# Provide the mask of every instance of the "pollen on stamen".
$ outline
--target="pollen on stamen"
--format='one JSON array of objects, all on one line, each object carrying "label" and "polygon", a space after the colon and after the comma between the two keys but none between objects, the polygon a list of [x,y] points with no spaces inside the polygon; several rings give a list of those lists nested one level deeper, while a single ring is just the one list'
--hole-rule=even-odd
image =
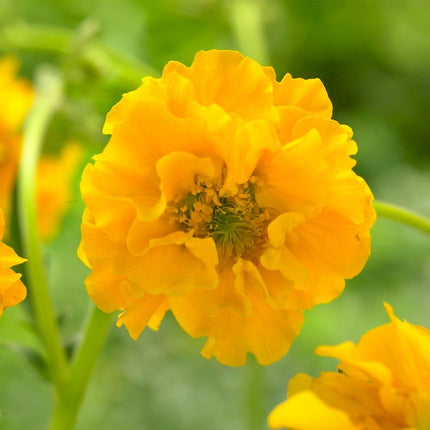
[{"label": "pollen on stamen", "polygon": [[217,247],[220,257],[226,259],[242,257],[251,257],[260,251],[267,238],[267,226],[275,215],[272,209],[259,207],[255,199],[254,186],[258,183],[258,179],[253,176],[246,183],[238,185],[236,194],[229,194],[212,183],[196,177],[194,189],[174,206],[168,209],[170,223],[176,223],[184,231],[193,230],[194,237],[212,237]]}]

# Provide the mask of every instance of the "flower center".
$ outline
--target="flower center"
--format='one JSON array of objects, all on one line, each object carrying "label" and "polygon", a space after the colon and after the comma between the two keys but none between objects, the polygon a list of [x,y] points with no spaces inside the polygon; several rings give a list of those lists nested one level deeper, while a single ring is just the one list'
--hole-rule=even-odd
[{"label": "flower center", "polygon": [[195,182],[195,190],[169,209],[172,222],[178,222],[183,230],[188,231],[192,229],[195,237],[212,237],[222,258],[226,259],[242,257],[250,257],[260,249],[266,240],[267,225],[274,218],[274,214],[267,208],[260,208],[255,199],[254,190],[255,178],[253,177],[246,183],[238,185],[238,192],[232,196],[222,191],[213,184],[196,177]]}]

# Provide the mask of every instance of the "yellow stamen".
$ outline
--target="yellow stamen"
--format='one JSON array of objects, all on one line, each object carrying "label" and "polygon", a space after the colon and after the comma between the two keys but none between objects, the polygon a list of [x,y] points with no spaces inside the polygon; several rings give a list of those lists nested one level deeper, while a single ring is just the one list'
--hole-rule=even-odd
[{"label": "yellow stamen", "polygon": [[194,237],[212,237],[216,244],[221,257],[227,259],[241,257],[249,257],[255,254],[262,246],[266,239],[267,226],[274,217],[273,211],[268,208],[260,208],[255,199],[253,186],[258,182],[254,176],[248,182],[238,185],[238,192],[231,196],[211,183],[196,178],[194,190],[175,206],[181,210],[170,209],[168,213],[174,218],[174,222],[179,223],[182,229],[186,231],[194,230]]}]

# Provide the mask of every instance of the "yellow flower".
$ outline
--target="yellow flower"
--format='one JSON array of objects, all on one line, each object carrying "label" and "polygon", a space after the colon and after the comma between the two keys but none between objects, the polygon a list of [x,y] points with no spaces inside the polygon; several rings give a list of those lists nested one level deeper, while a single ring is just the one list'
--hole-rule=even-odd
[{"label": "yellow flower", "polygon": [[0,316],[1,316],[5,308],[16,305],[26,298],[26,290],[20,279],[21,275],[10,269],[10,267],[21,263],[25,261],[25,259],[21,258],[9,247],[2,242],[4,231],[4,219],[3,212],[0,207]]},{"label": "yellow flower", "polygon": [[208,336],[202,354],[233,366],[245,364],[247,351],[253,353],[261,364],[269,364],[283,357],[301,328],[304,309],[332,300],[342,292],[345,280],[360,272],[370,253],[369,230],[374,221],[372,195],[365,182],[351,170],[355,162],[349,156],[357,151],[350,128],[331,119],[331,103],[321,82],[316,79],[294,79],[288,74],[278,83],[272,68],[261,66],[237,52],[214,50],[197,54],[190,68],[174,61],[167,64],[160,79],[144,78],[139,88],[127,94],[108,114],[104,129],[111,137],[106,147],[84,171],[81,189],[86,208],[83,219],[80,256],[93,271],[86,282],[89,294],[97,306],[106,312],[122,309],[117,325],[124,324],[133,338],[137,338],[146,325],[157,328],[166,310],[171,310],[182,327],[193,337]]},{"label": "yellow flower", "polygon": [[58,234],[62,218],[70,205],[71,194],[70,190],[72,177],[76,172],[77,168],[82,156],[82,149],[77,143],[68,143],[62,150],[61,154],[57,157],[51,156],[44,156],[40,159],[37,167],[36,180],[36,195],[38,214],[38,224],[41,237],[45,240],[51,239]]},{"label": "yellow flower", "polygon": [[330,356],[340,359],[339,372],[324,372],[317,378],[312,378],[304,374],[297,375],[290,381],[288,399],[273,410],[269,417],[269,427],[274,428],[289,428],[293,430],[421,430],[428,430],[430,426],[430,330],[398,319],[389,305],[385,305],[391,322],[370,331],[363,336],[357,345],[347,342],[334,347],[324,346],[318,348],[316,353],[323,356]]},{"label": "yellow flower", "polygon": [[21,143],[21,138],[19,134],[19,129],[31,105],[33,98],[33,91],[29,83],[16,77],[18,66],[17,60],[12,57],[6,57],[0,60],[0,206],[4,211],[7,220],[10,207],[10,198],[14,183],[19,162]]}]

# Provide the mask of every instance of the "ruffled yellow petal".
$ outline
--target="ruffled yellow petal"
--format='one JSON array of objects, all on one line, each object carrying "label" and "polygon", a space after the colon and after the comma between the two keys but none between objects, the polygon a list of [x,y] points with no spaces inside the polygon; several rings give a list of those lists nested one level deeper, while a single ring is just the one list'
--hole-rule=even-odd
[{"label": "ruffled yellow petal", "polygon": [[[127,309],[118,317],[117,325],[118,327],[125,325],[131,337],[136,340],[160,308],[162,307],[166,297],[162,295],[157,295],[153,296],[144,294],[145,295],[139,298],[132,297],[127,305]],[[127,286],[123,286],[123,290],[127,288]],[[124,295],[127,296],[127,295],[124,291]]]},{"label": "ruffled yellow petal", "polygon": [[290,383],[287,400],[273,411],[269,418],[269,423],[273,428],[286,427],[293,429],[321,429],[319,422],[333,429],[339,428],[339,418],[346,418],[349,423],[344,422],[345,427],[360,430],[423,430],[428,428],[430,417],[430,385],[428,377],[430,369],[429,351],[430,343],[430,330],[401,321],[395,315],[391,306],[385,304],[391,322],[371,330],[362,337],[356,346],[349,341],[334,347],[323,346],[316,349],[318,355],[337,357],[340,361],[339,368],[341,372],[331,372],[323,373],[317,378],[312,378],[305,375],[297,375]]},{"label": "ruffled yellow petal", "polygon": [[[367,259],[370,251],[369,240],[366,227],[357,226],[338,214],[324,209],[318,216],[305,222],[303,216],[292,212],[279,216],[269,225],[268,236],[271,246],[263,254],[261,258],[262,265],[270,271],[279,271],[286,278],[294,283],[293,291],[284,292],[285,301],[288,296],[289,305],[304,309],[311,307],[317,303],[327,302],[338,296],[344,288],[344,279],[351,277],[360,271]],[[336,229],[337,235],[333,235]]]},{"label": "ruffled yellow petal", "polygon": [[305,221],[303,215],[298,213],[290,212],[281,215],[269,224],[268,229],[268,239],[271,246],[263,254],[260,259],[261,263],[267,269],[272,270],[278,270],[288,279],[299,285],[304,284],[308,277],[308,271],[296,258],[292,252],[284,245],[286,235],[295,229],[299,225]]},{"label": "ruffled yellow petal", "polygon": [[252,304],[248,296],[248,290],[251,289],[265,301],[268,295],[265,283],[258,270],[251,262],[240,259],[231,267],[225,265],[217,270],[219,280],[218,285],[215,289],[209,290],[194,290],[187,294],[186,299],[189,303],[194,303],[193,307],[200,308],[210,317],[216,317],[220,309],[228,309],[240,316],[247,317],[252,315]]},{"label": "ruffled yellow petal", "polygon": [[167,298],[165,298],[165,299],[156,309],[153,313],[147,324],[152,330],[157,331],[158,331],[160,325],[166,313],[170,308]]},{"label": "ruffled yellow petal", "polygon": [[[26,259],[19,257],[12,248],[8,246],[1,242],[0,243],[0,267],[9,267],[17,265],[22,263],[26,261]],[[1,241],[1,237],[0,235],[0,239]]]},{"label": "ruffled yellow petal", "polygon": [[91,212],[87,209],[86,209],[83,216],[83,220],[81,227],[82,240],[77,254],[86,262],[87,266],[91,268],[100,262],[120,260],[126,256],[127,250],[125,242],[119,241],[115,241],[96,224]]},{"label": "ruffled yellow petal", "polygon": [[[316,129],[327,147],[328,159],[331,165],[344,169],[351,169],[357,162],[349,156],[357,154],[357,145],[352,139],[352,131],[348,126],[340,124],[335,120],[320,116],[302,115],[290,128],[290,134],[288,137],[291,141],[307,134],[311,129]],[[290,120],[291,112],[286,112],[281,110],[281,122],[280,129],[283,130],[284,126],[282,126]],[[282,144],[290,140],[281,140]]]},{"label": "ruffled yellow petal", "polygon": [[344,353],[336,347],[321,347],[316,351],[320,354],[333,356],[340,359],[344,363],[361,370],[373,363],[379,363],[380,366],[384,366],[386,375],[380,373],[372,375],[373,379],[378,380],[382,383],[393,383],[394,386],[417,390],[430,390],[430,330],[400,321],[394,314],[390,306],[386,307],[392,322],[369,331],[363,336],[357,346]]},{"label": "ruffled yellow petal", "polygon": [[16,273],[9,267],[22,263],[26,260],[18,256],[13,249],[1,242],[4,233],[5,223],[3,212],[0,207],[0,317],[5,308],[16,305],[25,299],[26,295],[26,289],[20,279],[22,274]]},{"label": "ruffled yellow petal", "polygon": [[[153,176],[135,176],[123,171],[119,171],[112,165],[99,161],[94,165],[88,165],[84,171],[81,184],[81,190],[85,198],[85,203],[92,213],[98,225],[114,238],[124,236],[136,214],[143,220],[149,220],[159,217],[165,208],[166,202],[159,189],[159,182],[155,172]],[[111,210],[105,210],[107,206]]]},{"label": "ruffled yellow petal", "polygon": [[294,231],[296,237],[286,238],[286,244],[296,257],[300,261],[310,270],[319,262],[328,270],[346,279],[351,278],[361,271],[370,254],[370,238],[368,232],[368,226],[357,225],[332,210],[327,208],[322,210],[320,214],[297,227]]},{"label": "ruffled yellow petal", "polygon": [[137,218],[133,222],[127,234],[126,245],[130,253],[136,256],[141,255],[149,248],[150,240],[164,237],[176,231],[176,227],[167,221],[165,215],[152,221],[143,221]]},{"label": "ruffled yellow petal", "polygon": [[[17,274],[10,270],[9,273],[0,274],[0,283],[4,283],[3,284],[0,290],[0,317],[6,307],[15,306],[26,298],[26,289],[20,279],[21,274]],[[11,284],[8,283],[13,280]]]},{"label": "ruffled yellow petal", "polygon": [[126,276],[117,274],[113,270],[111,261],[98,263],[92,273],[87,277],[86,282],[87,290],[90,297],[99,308],[105,312],[109,313],[119,309],[125,309],[123,313],[118,317],[117,325],[120,326],[124,324],[133,339],[137,338],[147,325],[154,329],[157,329],[167,310],[167,303],[164,296],[153,296],[145,295],[140,297],[135,295],[139,288],[128,280]]},{"label": "ruffled yellow petal", "polygon": [[233,141],[229,142],[225,148],[224,157],[226,164],[227,174],[224,184],[224,188],[232,192],[237,192],[237,185],[242,184],[248,181],[255,170],[259,159],[267,152],[279,150],[280,146],[274,128],[266,122],[260,121],[255,121],[247,123],[236,131]]},{"label": "ruffled yellow petal", "polygon": [[287,73],[280,83],[274,82],[274,104],[278,106],[295,106],[305,111],[330,118],[332,114],[332,105],[322,82],[318,79],[312,79],[292,78],[291,74]]},{"label": "ruffled yellow petal", "polygon": [[310,391],[304,391],[292,397],[289,401],[279,405],[270,413],[268,420],[268,424],[270,428],[289,428],[293,430],[356,430],[357,426],[353,425],[347,415],[343,412],[326,404]]},{"label": "ruffled yellow petal", "polygon": [[197,53],[191,66],[187,67],[177,62],[168,62],[163,71],[163,78],[167,77],[170,73],[175,72],[187,78],[192,82],[198,102],[205,106],[216,104],[222,107],[227,113],[234,113],[246,119],[275,119],[276,113],[272,106],[272,84],[258,63],[236,51],[224,51],[212,50],[210,51]]},{"label": "ruffled yellow petal", "polygon": [[293,312],[277,310],[268,305],[253,293],[248,292],[248,297],[252,305],[252,316],[243,317],[228,308],[223,308],[213,317],[207,315],[203,309],[199,308],[199,303],[187,296],[170,299],[171,309],[180,325],[193,337],[208,336],[208,340],[202,350],[202,355],[207,358],[215,357],[220,362],[227,365],[238,366],[245,364],[247,351],[253,353],[261,365],[267,365],[279,360],[288,350],[293,340],[299,332],[303,322],[303,316],[301,312]]},{"label": "ruffled yellow petal", "polygon": [[103,134],[114,134],[114,130],[123,123],[128,121],[128,117],[136,105],[136,100],[150,99],[156,102],[159,99],[164,99],[166,96],[166,89],[160,79],[155,79],[151,77],[146,77],[142,79],[142,85],[137,89],[124,94],[120,102],[114,105],[111,110],[107,114],[105,123],[103,127]]},{"label": "ruffled yellow petal", "polygon": [[[152,187],[153,193],[160,190],[159,177],[156,170],[156,163],[173,152],[185,152],[201,158],[210,157],[217,170],[222,167],[220,161],[224,161],[228,164],[234,161],[231,154],[236,154],[236,148],[232,144],[236,139],[236,123],[240,123],[239,119],[232,119],[216,106],[211,106],[204,110],[205,115],[201,117],[184,118],[173,115],[166,105],[168,101],[139,99],[133,103],[129,102],[125,105],[124,109],[129,116],[130,123],[125,125],[121,122],[115,123],[115,131],[104,151],[102,156],[97,157],[98,162],[107,163],[122,172],[148,182],[148,190]],[[241,152],[243,154],[251,147],[247,140]],[[262,145],[266,145],[266,135],[260,139]],[[119,111],[120,107],[115,110]]]},{"label": "ruffled yellow petal", "polygon": [[379,398],[379,389],[378,385],[369,381],[361,381],[341,373],[326,372],[321,374],[318,378],[312,378],[299,374],[292,379],[289,386],[287,401],[276,407],[269,417],[269,424],[272,428],[287,427],[293,429],[316,430],[321,428],[319,423],[326,425],[328,429],[336,429],[349,428],[357,430],[390,430],[405,429],[408,424],[400,417],[395,417],[385,410]]},{"label": "ruffled yellow petal", "polygon": [[279,270],[267,270],[264,266],[260,264],[258,270],[265,283],[267,291],[267,303],[274,308],[294,311],[299,310],[306,309],[300,296],[297,299],[297,290],[295,290],[295,282],[287,278]]},{"label": "ruffled yellow petal", "polygon": [[197,101],[197,96],[193,84],[189,79],[174,71],[163,75],[163,82],[165,85],[167,104],[168,109],[176,116],[183,118],[194,116],[198,113],[204,113],[206,106],[200,105]]},{"label": "ruffled yellow petal", "polygon": [[343,171],[337,173],[334,177],[332,185],[329,192],[329,201],[328,206],[351,221],[355,224],[360,225],[360,228],[368,230],[372,226],[376,219],[376,214],[373,208],[372,203],[374,198],[372,193],[364,180],[353,172],[349,170]]},{"label": "ruffled yellow petal", "polygon": [[255,174],[263,182],[255,191],[257,201],[261,207],[272,207],[281,213],[288,212],[299,212],[309,217],[325,204],[327,189],[330,185],[332,180],[328,164],[325,160],[326,148],[318,133],[313,130],[303,137],[292,142],[270,156],[262,158]]},{"label": "ruffled yellow petal", "polygon": [[[218,258],[214,243],[211,239],[201,239],[195,238],[182,232],[172,233],[158,239],[149,239],[147,249],[141,254],[135,255],[130,253],[125,242],[114,242],[111,238],[88,219],[82,223],[82,235],[85,239],[81,242],[81,251],[88,260],[93,268],[101,262],[112,262],[112,271],[116,274],[125,276],[133,286],[135,296],[142,295],[144,291],[152,295],[163,294],[181,295],[195,288],[215,288],[218,282],[215,267],[218,263]],[[98,291],[103,295],[103,285]],[[167,263],[170,270],[165,269]]]},{"label": "ruffled yellow petal", "polygon": [[98,308],[107,313],[113,312],[126,306],[126,302],[122,293],[122,284],[128,284],[127,278],[125,276],[114,273],[111,262],[107,261],[97,264],[92,272],[87,278],[85,282],[89,297],[91,298]]},{"label": "ruffled yellow petal", "polygon": [[[215,288],[218,282],[218,278],[215,267],[218,263],[217,251],[212,240],[208,238],[204,239],[194,238],[182,232],[177,232],[158,239],[150,239],[147,250],[141,255],[136,257],[132,256],[124,256],[124,260],[116,262],[115,268],[118,272],[127,274],[129,279],[140,287],[141,291],[145,291],[152,295],[162,294],[171,295],[178,295],[185,294],[195,288]],[[170,269],[166,271],[166,265]]]},{"label": "ruffled yellow petal", "polygon": [[[190,193],[196,193],[196,188],[195,177],[198,176],[206,180],[212,180],[215,174],[215,165],[209,157],[201,158],[186,152],[171,152],[163,157],[157,162],[156,167],[157,173],[161,180],[161,188],[167,201],[169,201],[182,198]],[[181,169],[177,170],[180,165]]]},{"label": "ruffled yellow petal", "polygon": [[378,381],[384,384],[390,384],[392,377],[391,373],[383,363],[371,360],[365,361],[356,356],[355,345],[351,342],[346,342],[337,346],[321,346],[317,348],[315,352],[319,355],[339,358],[342,362],[341,368],[347,375],[364,381],[373,380]]}]

